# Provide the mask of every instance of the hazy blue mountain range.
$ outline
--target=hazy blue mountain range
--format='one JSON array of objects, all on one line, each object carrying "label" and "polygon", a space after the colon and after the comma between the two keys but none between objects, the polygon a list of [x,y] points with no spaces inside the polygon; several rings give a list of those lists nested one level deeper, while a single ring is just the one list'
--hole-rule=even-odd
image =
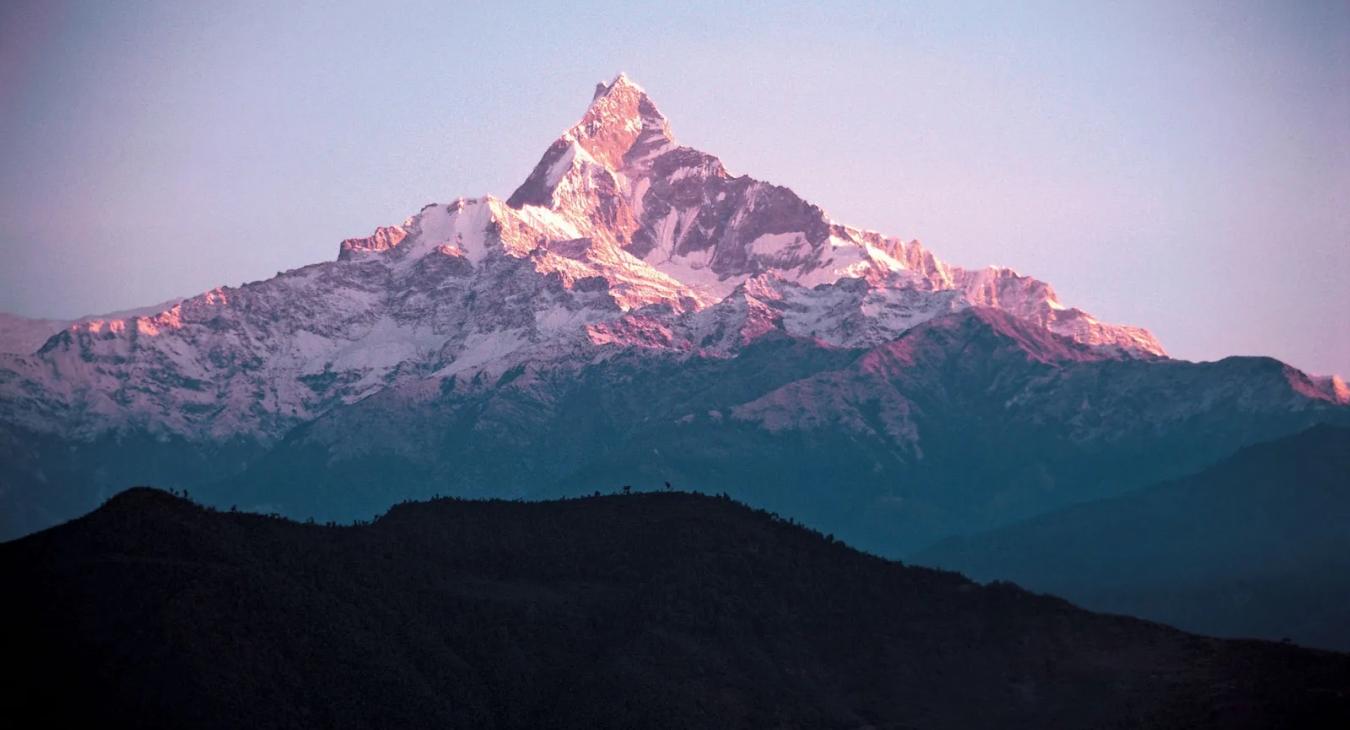
[{"label": "hazy blue mountain range", "polygon": [[1350,429],[1321,426],[1290,437],[1250,447],[1198,473],[1117,497],[1064,508],[977,536],[950,539],[914,556],[915,561],[957,569],[975,578],[1011,580],[1030,589],[1060,595],[1090,609],[1136,615],[1211,634],[1293,640],[1302,644],[1350,651]]}]

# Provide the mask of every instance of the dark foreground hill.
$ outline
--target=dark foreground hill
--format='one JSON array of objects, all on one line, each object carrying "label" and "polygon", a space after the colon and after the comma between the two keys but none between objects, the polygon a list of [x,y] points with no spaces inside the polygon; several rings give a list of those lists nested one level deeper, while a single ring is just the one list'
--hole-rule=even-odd
[{"label": "dark foreground hill", "polygon": [[1350,651],[1350,429],[1323,425],[1289,437],[1243,449],[1231,458],[1192,475],[1121,497],[1060,510],[975,537],[946,541],[914,557],[917,562],[953,568],[982,580],[1001,579],[1065,597],[1088,608],[1146,617],[1207,634],[1291,639],[1306,645]]},{"label": "dark foreground hill", "polygon": [[19,680],[6,687],[8,713],[59,723],[180,727],[1032,727],[1346,727],[1350,719],[1350,657],[1267,643],[1206,639],[1140,620],[1096,614],[1004,584],[980,587],[957,575],[884,561],[723,498],[663,493],[539,503],[437,501],[399,506],[373,524],[351,527],[308,525],[254,515],[212,512],[157,490],[131,489],[80,520],[0,546],[6,594],[7,662]]}]

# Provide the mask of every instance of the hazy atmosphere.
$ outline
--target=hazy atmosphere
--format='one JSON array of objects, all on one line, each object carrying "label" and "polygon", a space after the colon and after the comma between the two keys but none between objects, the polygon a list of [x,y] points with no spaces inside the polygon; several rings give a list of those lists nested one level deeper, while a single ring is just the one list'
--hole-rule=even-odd
[{"label": "hazy atmosphere", "polygon": [[732,170],[788,185],[840,221],[920,240],[943,259],[966,266],[1002,264],[1053,283],[1065,301],[1106,320],[1149,327],[1175,357],[1210,360],[1230,354],[1271,354],[1315,373],[1350,372],[1350,6],[1343,2],[1133,3],[1087,12],[1072,4],[832,4],[826,9],[773,4],[684,3],[676,9],[579,2],[546,12],[527,4],[376,3],[331,8],[327,3],[235,4],[19,2],[0,6],[0,309],[29,316],[68,317],[147,304],[334,258],[339,241],[403,219],[428,202],[514,190],[550,142],[585,109],[594,84],[624,70],[648,90],[682,142],[721,155]]}]

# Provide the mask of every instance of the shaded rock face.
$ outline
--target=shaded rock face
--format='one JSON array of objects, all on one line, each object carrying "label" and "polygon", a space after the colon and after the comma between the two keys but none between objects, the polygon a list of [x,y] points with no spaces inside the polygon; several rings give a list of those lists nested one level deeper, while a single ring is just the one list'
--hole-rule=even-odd
[{"label": "shaded rock face", "polygon": [[[1344,416],[1350,396],[1342,382],[1317,380],[1279,363],[1196,365],[1169,360],[1147,330],[1103,323],[1060,302],[1049,285],[1005,269],[966,270],[947,265],[918,243],[846,226],[784,187],[729,173],[715,156],[677,144],[667,120],[639,86],[623,75],[602,86],[578,122],[553,143],[519,189],[505,201],[489,196],[429,205],[401,223],[340,243],[338,258],[237,287],[223,287],[143,312],[73,322],[35,349],[0,355],[0,448],[14,456],[0,464],[0,534],[14,535],[64,519],[97,496],[146,478],[203,489],[222,504],[282,505],[298,514],[358,515],[402,496],[435,493],[435,488],[518,490],[517,478],[563,493],[602,480],[669,471],[711,488],[733,473],[754,478],[758,496],[777,497],[760,479],[778,479],[801,516],[831,501],[809,482],[769,468],[764,456],[796,443],[787,464],[832,470],[851,485],[830,517],[892,552],[919,537],[895,537],[921,524],[925,537],[966,530],[972,509],[985,527],[1008,499],[1015,515],[1064,502],[1094,465],[1116,465],[1168,442],[1193,446],[1192,455],[1156,460],[1090,492],[1101,495],[1167,468],[1190,468],[1255,440]],[[389,459],[389,488],[345,494],[315,485],[364,458]],[[1007,487],[973,464],[980,459],[1037,464]],[[766,377],[765,354],[793,341],[792,381]],[[967,458],[958,458],[963,432],[980,434]],[[141,455],[106,464],[119,443]],[[674,404],[692,402],[702,409],[674,412]],[[266,487],[239,486],[233,474]],[[1023,439],[994,435],[1019,428]],[[715,439],[742,444],[728,452]]]},{"label": "shaded rock face", "polygon": [[635,494],[538,503],[440,501],[399,505],[371,524],[355,527],[305,525],[255,515],[211,512],[157,490],[135,489],[118,495],[96,512],[66,525],[0,547],[0,568],[12,589],[6,615],[23,628],[7,646],[10,659],[25,668],[10,684],[12,711],[78,726],[131,716],[139,727],[651,727],[1200,728],[1343,727],[1350,718],[1350,657],[1275,644],[1207,639],[1126,617],[1099,615],[1004,584],[980,587],[956,574],[889,563],[730,500],[677,493]]}]

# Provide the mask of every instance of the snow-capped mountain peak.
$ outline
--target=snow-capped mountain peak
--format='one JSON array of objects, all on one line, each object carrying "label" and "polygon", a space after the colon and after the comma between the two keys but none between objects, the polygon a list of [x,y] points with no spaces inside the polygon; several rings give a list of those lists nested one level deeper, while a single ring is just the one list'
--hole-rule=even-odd
[{"label": "snow-capped mountain peak", "polygon": [[990,307],[1113,356],[1162,356],[1162,347],[1143,329],[1106,324],[1061,303],[1047,284],[1006,269],[965,270],[944,263],[918,243],[838,224],[788,188],[729,173],[715,155],[676,144],[669,122],[642,88],[622,73],[598,90],[578,121],[551,144],[526,180],[506,201],[490,196],[427,205],[400,224],[379,227],[369,236],[341,241],[338,258],[235,288],[218,288],[146,317],[72,324],[35,353],[0,359],[0,416],[38,429],[101,429],[127,422],[184,435],[250,433],[273,438],[331,408],[413,380],[465,382],[539,359],[583,363],[617,350],[733,358],[744,345],[773,332],[842,348],[877,346],[928,320],[975,306]]},{"label": "snow-capped mountain peak", "polygon": [[593,160],[615,171],[632,170],[659,152],[674,148],[675,140],[666,119],[643,89],[621,72],[592,102],[579,122],[564,135],[576,141],[581,149]]}]

